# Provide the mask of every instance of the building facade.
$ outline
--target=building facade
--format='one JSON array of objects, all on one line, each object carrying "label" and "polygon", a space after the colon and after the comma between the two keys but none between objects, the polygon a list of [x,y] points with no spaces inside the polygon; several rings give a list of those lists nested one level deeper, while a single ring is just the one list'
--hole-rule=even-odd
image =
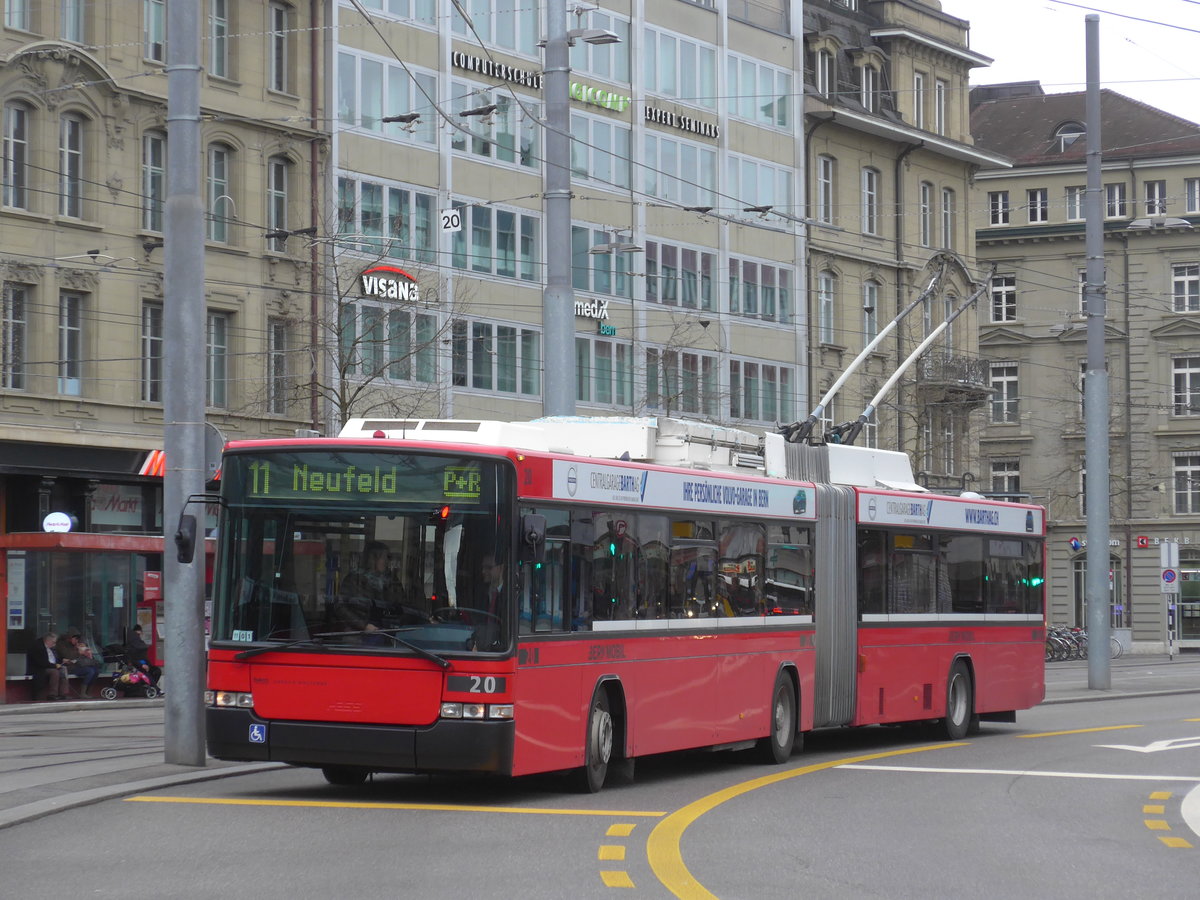
[{"label": "building facade", "polygon": [[[1200,646],[1200,263],[1196,233],[1200,220],[1200,126],[1107,90],[1101,92],[1101,128],[1106,311],[1105,332],[1109,395],[1111,625],[1141,650],[1163,650],[1167,637],[1167,609],[1162,587],[1162,544],[1179,546],[1183,602],[1176,611],[1178,646]],[[972,93],[972,130],[981,145],[1013,160],[1012,168],[980,170],[974,220],[979,258],[997,265],[979,341],[993,392],[981,449],[991,493],[1031,498],[1048,506],[1049,621],[1085,625],[1084,588],[1086,522],[1083,381],[1087,360],[1083,291],[1085,252],[1086,123],[1084,93],[1046,94],[1036,82],[976,88]]]},{"label": "building facade", "polygon": [[[48,0],[9,0],[0,23],[0,97],[3,103],[3,181],[0,202],[2,309],[0,328],[0,580],[6,600],[6,674],[24,672],[24,651],[39,633],[77,627],[95,647],[120,640],[138,615],[146,626],[155,621],[153,574],[161,569],[163,392],[172,367],[163,350],[163,313],[173,294],[163,278],[167,121],[166,0],[114,4]],[[248,4],[206,0],[203,10],[202,132],[207,326],[205,334],[208,420],[227,436],[289,436],[312,425],[309,342],[300,325],[309,314],[314,272],[307,244],[285,234],[314,224],[310,201],[319,185],[329,134],[314,111],[321,87],[313,64],[314,5],[279,2]]]}]

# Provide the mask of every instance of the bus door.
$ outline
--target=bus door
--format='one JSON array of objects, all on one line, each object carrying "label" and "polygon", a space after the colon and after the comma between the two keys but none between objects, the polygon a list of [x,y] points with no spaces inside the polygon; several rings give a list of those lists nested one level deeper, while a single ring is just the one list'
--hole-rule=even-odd
[{"label": "bus door", "polygon": [[856,495],[852,489],[837,485],[818,485],[816,489],[819,514],[816,525],[816,657],[814,711],[814,727],[849,724],[854,718],[856,707],[858,605],[856,571]]}]

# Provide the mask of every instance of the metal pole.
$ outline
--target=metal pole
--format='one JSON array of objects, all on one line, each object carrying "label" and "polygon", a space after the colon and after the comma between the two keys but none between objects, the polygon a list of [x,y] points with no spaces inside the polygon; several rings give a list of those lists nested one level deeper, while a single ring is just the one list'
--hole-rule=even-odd
[{"label": "metal pole", "polygon": [[546,118],[546,148],[544,168],[544,197],[546,240],[546,281],[543,293],[543,415],[574,415],[576,408],[576,384],[574,334],[574,310],[571,280],[571,202],[570,179],[569,60],[566,0],[552,0],[548,4],[547,36],[543,77]]},{"label": "metal pole", "polygon": [[1099,71],[1099,16],[1092,14],[1085,16],[1086,60],[1087,180],[1085,198],[1087,365],[1085,380],[1085,439],[1087,543],[1085,588],[1087,629],[1089,634],[1088,685],[1090,689],[1107,690],[1111,688],[1111,665],[1108,651],[1110,634],[1109,484],[1110,480],[1109,445],[1109,390],[1105,356],[1105,274],[1101,196],[1101,105]]},{"label": "metal pole", "polygon": [[164,479],[164,592],[166,623],[166,668],[170,675],[165,712],[165,762],[203,767],[206,760],[202,700],[204,669],[203,646],[203,577],[205,561],[203,546],[203,505],[186,511],[198,517],[198,552],[190,564],[179,563],[172,538],[188,497],[204,490],[205,324],[203,253],[195,250],[204,247],[204,213],[201,191],[200,91],[200,3],[167,4],[168,154],[164,244],[165,267],[164,352],[167,363],[164,381],[164,443],[167,467]]}]

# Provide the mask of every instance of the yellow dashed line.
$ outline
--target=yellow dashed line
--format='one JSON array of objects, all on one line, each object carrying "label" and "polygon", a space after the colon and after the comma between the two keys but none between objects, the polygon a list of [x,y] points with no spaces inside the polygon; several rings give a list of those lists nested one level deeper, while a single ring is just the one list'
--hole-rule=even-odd
[{"label": "yellow dashed line", "polygon": [[1024,738],[1036,738],[1100,732],[1138,728],[1144,726],[1137,724],[1131,724],[1127,725],[1120,725],[1051,732],[1030,734],[1017,735],[1017,737]]},{"label": "yellow dashed line", "polygon": [[1143,821],[1147,828],[1151,830],[1162,831],[1170,831],[1170,824],[1164,820],[1147,819]]},{"label": "yellow dashed line", "polygon": [[600,845],[598,852],[598,859],[608,861],[620,861],[625,859],[626,848],[622,845]]},{"label": "yellow dashed line", "polygon": [[603,871],[600,873],[605,886],[613,888],[633,888],[636,886],[626,871]]},{"label": "yellow dashed line", "polygon": [[1166,837],[1160,836],[1159,840],[1167,846],[1173,848],[1191,848],[1192,844],[1185,839],[1177,837]]},{"label": "yellow dashed line", "polygon": [[1150,805],[1144,805],[1142,810],[1143,814],[1156,814],[1161,815],[1165,813],[1165,806],[1161,804],[1152,804]]},{"label": "yellow dashed line", "polygon": [[636,826],[635,824],[613,824],[607,829],[606,836],[613,837],[627,837],[632,833]]},{"label": "yellow dashed line", "polygon": [[1149,799],[1154,800],[1168,800],[1173,796],[1173,792],[1160,791],[1156,792],[1152,792],[1149,796]]}]

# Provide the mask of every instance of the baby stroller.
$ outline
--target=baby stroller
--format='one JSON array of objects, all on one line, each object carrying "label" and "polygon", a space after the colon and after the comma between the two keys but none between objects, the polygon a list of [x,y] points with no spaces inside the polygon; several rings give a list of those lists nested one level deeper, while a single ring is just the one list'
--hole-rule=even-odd
[{"label": "baby stroller", "polygon": [[115,664],[111,684],[101,688],[100,695],[104,700],[115,700],[119,696],[153,699],[159,696],[160,690],[152,681],[149,675],[134,665],[122,646],[117,643],[103,647],[104,662]]}]

